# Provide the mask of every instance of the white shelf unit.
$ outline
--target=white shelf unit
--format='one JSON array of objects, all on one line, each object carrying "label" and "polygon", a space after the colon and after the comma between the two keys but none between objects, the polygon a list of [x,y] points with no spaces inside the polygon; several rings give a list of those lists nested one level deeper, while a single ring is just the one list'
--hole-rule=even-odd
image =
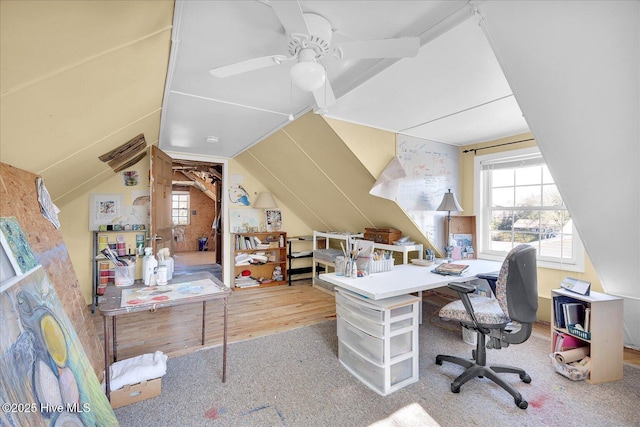
[{"label": "white shelf unit", "polygon": [[384,250],[401,253],[403,258],[402,263],[406,265],[409,261],[409,253],[417,250],[419,259],[423,259],[424,252],[422,244],[406,245],[395,245],[391,244],[374,243],[374,249]]},{"label": "white shelf unit", "polygon": [[410,384],[417,382],[419,377],[418,364],[418,311],[420,298],[406,295],[380,300],[368,300],[344,289],[336,288],[337,333],[339,338],[338,353],[341,364],[353,375],[369,388],[383,396],[387,395]]},{"label": "white shelf unit", "polygon": [[[329,251],[334,251],[342,256],[342,251],[335,246],[340,246],[340,241],[347,252],[355,239],[361,238],[365,237],[363,233],[338,233],[314,231],[313,234],[313,249],[314,254],[312,262],[312,280],[314,284],[320,279],[317,278],[319,269],[318,266],[321,265],[321,267],[326,273],[328,266],[335,270],[334,256]],[[327,257],[320,258],[317,251],[327,252]]]},{"label": "white shelf unit", "polygon": [[[582,295],[562,289],[552,290],[551,319],[551,336],[553,344],[553,333],[557,332],[571,335],[581,340],[589,346],[591,363],[590,370],[590,377],[586,381],[592,384],[621,380],[623,376],[623,302],[622,298],[591,291],[589,296]],[[590,339],[584,339],[569,332],[567,328],[558,328],[555,323],[555,299],[561,296],[569,297],[573,301],[582,303],[591,309],[590,320]]]},{"label": "white shelf unit", "polygon": [[[335,268],[335,262],[326,258],[318,258],[316,250],[325,251],[334,250],[336,254],[342,254],[338,248],[337,250],[335,241],[341,241],[347,252],[353,243],[359,239],[363,239],[364,233],[357,234],[353,233],[336,233],[313,231],[313,245],[312,249],[314,253],[312,264],[312,276],[314,283],[317,279],[318,271],[318,264],[322,265],[323,270],[326,271],[328,266]],[[390,244],[374,243],[374,249],[386,250],[387,251],[402,253],[402,263],[406,265],[409,261],[409,253],[413,252],[417,252],[418,259],[423,259],[424,253],[423,244],[405,245],[396,245]],[[331,245],[333,239],[334,246]]]}]

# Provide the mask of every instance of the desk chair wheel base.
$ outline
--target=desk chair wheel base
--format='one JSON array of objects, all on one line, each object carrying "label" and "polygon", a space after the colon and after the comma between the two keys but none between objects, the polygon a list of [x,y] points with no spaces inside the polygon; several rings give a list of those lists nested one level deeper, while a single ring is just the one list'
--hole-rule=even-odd
[{"label": "desk chair wheel base", "polygon": [[527,409],[528,403],[519,392],[497,375],[499,373],[515,373],[519,375],[520,380],[527,384],[531,382],[531,378],[524,370],[515,367],[500,365],[494,365],[489,367],[479,364],[475,360],[465,359],[457,356],[441,355],[437,355],[435,363],[440,366],[444,360],[464,367],[465,371],[452,382],[450,388],[452,393],[459,393],[462,385],[468,381],[476,377],[481,378],[486,377],[501,387],[512,395],[516,405],[521,409]]}]

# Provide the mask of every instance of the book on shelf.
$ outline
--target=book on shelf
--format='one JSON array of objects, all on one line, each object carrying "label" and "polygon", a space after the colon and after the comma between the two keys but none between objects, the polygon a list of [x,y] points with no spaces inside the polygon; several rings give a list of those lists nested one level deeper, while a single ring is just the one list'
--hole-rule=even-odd
[{"label": "book on shelf", "polygon": [[432,272],[443,275],[462,275],[469,267],[468,265],[464,264],[446,263],[442,263],[437,266]]},{"label": "book on shelf", "polygon": [[578,324],[583,325],[584,321],[584,304],[575,302],[571,302],[563,304],[563,309],[565,320],[565,325],[574,325]]}]

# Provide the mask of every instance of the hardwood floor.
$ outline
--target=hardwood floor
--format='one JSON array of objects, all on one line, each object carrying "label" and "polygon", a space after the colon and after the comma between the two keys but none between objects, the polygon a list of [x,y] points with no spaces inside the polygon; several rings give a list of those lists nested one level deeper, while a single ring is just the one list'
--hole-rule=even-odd
[{"label": "hardwood floor", "polygon": [[[301,327],[335,318],[335,298],[331,295],[312,287],[309,280],[293,282],[294,286],[281,286],[234,291],[229,299],[228,343],[235,342]],[[201,306],[185,305],[161,309],[155,312],[143,312],[118,316],[117,324],[118,354],[119,360],[160,350],[170,357],[186,354],[200,349],[202,314]],[[222,344],[223,309],[220,302],[207,303],[205,347]],[[97,311],[92,317],[99,336],[103,341],[103,319]]]},{"label": "hardwood floor", "polygon": [[[229,299],[229,312],[228,339],[229,343],[250,339],[329,320],[336,317],[334,296],[312,287],[309,280],[294,281],[292,286],[282,286],[248,289],[233,292]],[[160,350],[172,358],[202,349],[200,341],[201,337],[202,312],[199,306],[187,305],[161,309],[155,312],[134,313],[118,317],[118,360]],[[205,347],[222,344],[222,303],[208,303],[207,307]],[[624,362],[640,366],[640,351],[624,348]],[[546,339],[549,335],[549,324],[535,323],[533,332]],[[104,339],[102,317],[97,311],[92,317],[100,339]],[[425,292],[425,298],[431,297]]]}]

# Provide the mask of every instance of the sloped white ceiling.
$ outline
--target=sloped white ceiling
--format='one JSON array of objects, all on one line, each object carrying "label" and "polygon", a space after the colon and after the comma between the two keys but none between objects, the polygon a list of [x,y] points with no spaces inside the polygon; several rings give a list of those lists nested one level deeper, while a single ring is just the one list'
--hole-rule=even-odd
[{"label": "sloped white ceiling", "polygon": [[[528,128],[507,83],[467,1],[376,1],[299,1],[302,11],[316,13],[330,21],[333,31],[333,43],[410,36],[420,37],[423,46],[417,58],[352,60],[329,57],[322,59],[338,102],[323,113],[329,117],[457,145],[527,132]],[[288,55],[285,30],[267,1],[178,1],[175,8],[171,56],[165,93],[159,148],[173,152],[185,152],[231,158],[288,124],[291,112],[297,117],[314,108],[315,102],[311,94],[292,86],[288,73],[294,61],[219,79],[209,74],[211,68],[259,57],[277,54]],[[206,143],[208,136],[218,137],[218,143]]]},{"label": "sloped white ceiling", "polygon": [[453,145],[461,145],[495,139],[525,132],[529,130],[510,88],[476,18],[471,17],[422,47],[417,57],[402,59],[357,88],[342,97],[326,115],[330,117]]},{"label": "sloped white ceiling", "polygon": [[480,8],[489,34],[520,104],[531,124],[533,134],[574,221],[603,286],[607,292],[624,297],[625,344],[640,348],[640,289],[638,282],[640,275],[640,257],[637,248],[640,235],[640,174],[637,164],[640,159],[640,131],[637,124],[640,113],[640,2],[582,1],[577,8],[574,1],[538,2],[495,2],[481,3]]}]

